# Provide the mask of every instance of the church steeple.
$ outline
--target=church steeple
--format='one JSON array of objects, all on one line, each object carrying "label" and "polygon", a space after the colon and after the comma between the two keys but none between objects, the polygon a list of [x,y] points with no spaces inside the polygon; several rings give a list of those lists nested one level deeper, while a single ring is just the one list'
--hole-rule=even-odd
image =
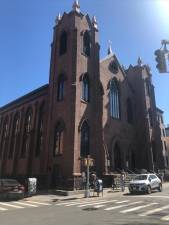
[{"label": "church steeple", "polygon": [[97,23],[96,16],[93,16],[92,21],[92,23],[95,29],[98,29],[98,24]]},{"label": "church steeple", "polygon": [[113,52],[111,46],[111,41],[109,40],[108,55],[113,54]]},{"label": "church steeple", "polygon": [[72,5],[73,11],[74,11],[78,13],[80,13],[80,5],[78,0],[75,0],[73,6]]},{"label": "church steeple", "polygon": [[58,16],[57,16],[55,21],[56,25],[58,24],[61,19],[62,18],[60,13],[59,12]]},{"label": "church steeple", "polygon": [[138,62],[138,66],[142,66],[143,64],[143,63],[140,57],[138,57],[137,64]]}]

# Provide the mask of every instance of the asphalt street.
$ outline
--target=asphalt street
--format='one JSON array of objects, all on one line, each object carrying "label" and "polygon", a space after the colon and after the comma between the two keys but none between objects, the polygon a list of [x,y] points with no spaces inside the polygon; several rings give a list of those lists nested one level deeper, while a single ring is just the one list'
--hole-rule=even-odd
[{"label": "asphalt street", "polygon": [[115,193],[108,195],[110,196],[95,198],[83,199],[79,199],[51,202],[46,202],[26,200],[22,200],[15,202],[0,202],[0,224],[3,225],[47,225],[116,225],[121,224],[125,225],[160,224],[162,225],[169,224],[169,189],[165,188],[162,192],[154,192],[150,195],[130,195],[126,193],[124,195],[120,195]]}]

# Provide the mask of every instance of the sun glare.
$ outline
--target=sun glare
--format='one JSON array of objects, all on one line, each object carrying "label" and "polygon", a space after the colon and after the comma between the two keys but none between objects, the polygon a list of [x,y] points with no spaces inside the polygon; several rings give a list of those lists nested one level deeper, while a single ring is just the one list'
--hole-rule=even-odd
[{"label": "sun glare", "polygon": [[167,22],[169,23],[169,0],[158,0],[156,1],[159,12],[161,16],[168,20]]}]

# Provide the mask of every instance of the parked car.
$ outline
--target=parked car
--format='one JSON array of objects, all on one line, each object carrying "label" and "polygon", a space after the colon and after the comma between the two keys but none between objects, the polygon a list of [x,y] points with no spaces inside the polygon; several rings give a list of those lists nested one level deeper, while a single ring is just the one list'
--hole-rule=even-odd
[{"label": "parked car", "polygon": [[156,189],[161,192],[162,190],[162,183],[160,179],[154,174],[139,174],[141,175],[136,175],[136,177],[132,180],[129,183],[129,187],[128,185],[129,191],[130,193],[143,192],[150,194],[152,191],[152,190]]},{"label": "parked car", "polygon": [[0,179],[0,199],[6,200],[11,199],[19,199],[24,197],[25,189],[26,188],[17,181],[18,180],[12,179]]}]

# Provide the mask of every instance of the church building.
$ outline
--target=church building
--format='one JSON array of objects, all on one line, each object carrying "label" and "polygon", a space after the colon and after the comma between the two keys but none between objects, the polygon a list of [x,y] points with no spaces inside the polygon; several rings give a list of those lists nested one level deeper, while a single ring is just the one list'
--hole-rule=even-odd
[{"label": "church building", "polygon": [[95,160],[91,170],[104,179],[114,173],[118,173],[123,169],[129,172],[145,168],[150,171],[164,168],[160,130],[157,119],[155,97],[151,71],[148,65],[144,65],[139,57],[137,65],[130,65],[127,70],[122,66],[109,45],[108,54],[104,59],[100,59],[99,31],[96,17],[90,18],[88,14],[83,14],[80,10],[79,2],[75,1],[71,11],[57,17],[51,47],[51,54],[49,83],[0,108],[0,176],[16,178],[22,180],[31,177],[37,177],[40,187],[50,186],[71,189],[80,188],[80,178],[86,169],[83,162],[88,155]]}]

